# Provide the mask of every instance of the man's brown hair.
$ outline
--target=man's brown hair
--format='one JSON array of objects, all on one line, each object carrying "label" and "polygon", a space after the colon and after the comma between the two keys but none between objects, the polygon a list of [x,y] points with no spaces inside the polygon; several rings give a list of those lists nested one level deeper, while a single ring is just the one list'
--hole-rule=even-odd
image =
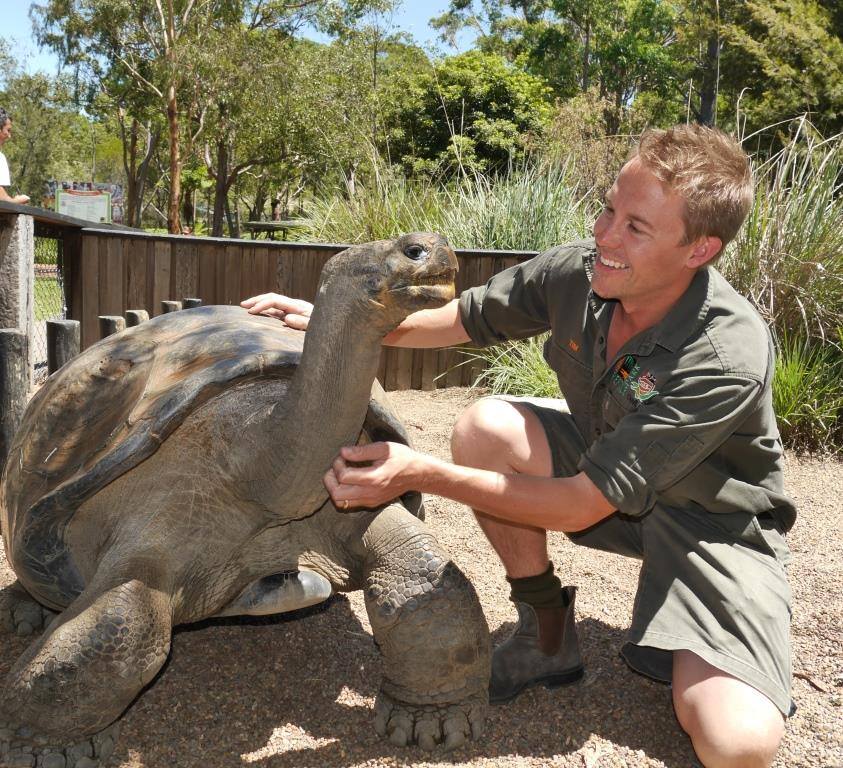
[{"label": "man's brown hair", "polygon": [[686,230],[685,244],[689,244],[701,236],[714,236],[721,240],[724,248],[737,234],[752,205],[753,197],[753,182],[749,158],[735,139],[717,129],[694,124],[676,126],[667,130],[649,129],[644,132],[631,156],[638,157],[645,167],[663,183],[682,197],[685,203],[684,219]]}]

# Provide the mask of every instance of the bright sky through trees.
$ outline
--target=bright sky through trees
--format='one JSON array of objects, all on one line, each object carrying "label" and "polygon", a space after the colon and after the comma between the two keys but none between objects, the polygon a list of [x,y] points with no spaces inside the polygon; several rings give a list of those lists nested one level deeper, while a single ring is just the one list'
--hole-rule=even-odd
[{"label": "bright sky through trees", "polygon": [[[30,2],[26,0],[0,0],[0,36],[14,42],[14,53],[24,56],[27,69],[52,74],[56,71],[58,64],[57,58],[53,52],[44,50],[40,51],[33,37],[29,13]],[[444,47],[438,40],[436,33],[428,24],[430,19],[443,13],[448,9],[449,0],[427,0],[420,2],[413,0],[406,0],[397,11],[394,20],[396,29],[409,33],[420,44],[428,43]],[[458,37],[458,51],[467,50],[471,45],[473,36],[467,32]]]}]

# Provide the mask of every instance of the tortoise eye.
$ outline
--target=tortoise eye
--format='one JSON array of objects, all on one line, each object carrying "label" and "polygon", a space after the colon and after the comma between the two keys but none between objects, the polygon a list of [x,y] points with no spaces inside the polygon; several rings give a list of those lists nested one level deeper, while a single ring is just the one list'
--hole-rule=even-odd
[{"label": "tortoise eye", "polygon": [[417,244],[415,245],[410,245],[404,250],[404,254],[409,258],[414,260],[418,260],[428,255],[428,253],[423,246]]}]

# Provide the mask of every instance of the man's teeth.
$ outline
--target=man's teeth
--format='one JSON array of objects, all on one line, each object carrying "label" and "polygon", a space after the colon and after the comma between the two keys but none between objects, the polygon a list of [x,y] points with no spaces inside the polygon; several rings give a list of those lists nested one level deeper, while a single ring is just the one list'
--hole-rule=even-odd
[{"label": "man's teeth", "polygon": [[608,266],[615,269],[626,269],[627,265],[617,262],[611,260],[601,255],[600,257],[600,261],[603,265]]}]

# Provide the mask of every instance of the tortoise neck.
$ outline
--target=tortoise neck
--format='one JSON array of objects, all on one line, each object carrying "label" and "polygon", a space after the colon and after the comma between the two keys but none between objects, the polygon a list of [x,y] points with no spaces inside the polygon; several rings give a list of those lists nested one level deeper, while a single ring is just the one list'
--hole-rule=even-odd
[{"label": "tortoise neck", "polygon": [[321,288],[305,338],[301,360],[291,382],[287,397],[274,407],[269,419],[266,443],[269,456],[263,466],[269,469],[269,476],[264,478],[265,491],[258,489],[262,503],[271,511],[288,508],[293,502],[299,509],[315,511],[329,498],[322,479],[342,446],[356,444],[368,409],[372,386],[376,376],[384,332],[371,325],[369,310],[327,285]]}]

